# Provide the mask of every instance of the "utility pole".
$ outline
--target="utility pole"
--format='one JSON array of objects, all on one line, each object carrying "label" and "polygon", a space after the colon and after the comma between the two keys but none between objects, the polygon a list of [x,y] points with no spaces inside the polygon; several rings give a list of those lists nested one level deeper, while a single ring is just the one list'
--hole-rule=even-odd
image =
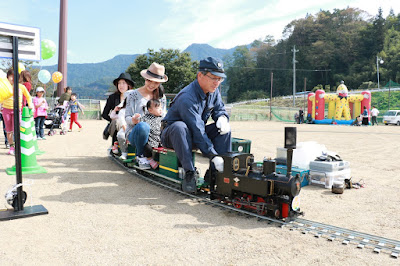
[{"label": "utility pole", "polygon": [[59,39],[59,50],[58,67],[58,71],[62,73],[63,77],[63,79],[58,83],[57,92],[57,96],[59,96],[63,93],[63,89],[67,86],[67,28],[68,0],[60,0],[60,4]]},{"label": "utility pole", "polygon": [[272,119],[272,98],[273,82],[273,72],[271,72],[271,80],[270,95],[270,122]]},{"label": "utility pole", "polygon": [[296,63],[297,61],[295,60],[296,54],[299,50],[296,50],[295,45],[294,45],[292,50],[293,54],[293,107],[295,107],[295,101],[296,85]]},{"label": "utility pole", "polygon": [[391,83],[391,78],[389,81],[389,88],[388,103],[388,112],[390,109],[390,96],[391,98],[390,94],[391,86],[390,87]]},{"label": "utility pole", "polygon": [[384,60],[378,56],[376,57],[377,71],[377,79],[378,91],[380,88],[380,83],[379,68],[379,64],[383,64],[384,62]]},{"label": "utility pole", "polygon": [[306,101],[306,95],[305,91],[306,93],[306,88],[307,78],[304,78],[304,92],[303,90],[304,98],[303,105],[304,105],[303,110],[305,113]]}]

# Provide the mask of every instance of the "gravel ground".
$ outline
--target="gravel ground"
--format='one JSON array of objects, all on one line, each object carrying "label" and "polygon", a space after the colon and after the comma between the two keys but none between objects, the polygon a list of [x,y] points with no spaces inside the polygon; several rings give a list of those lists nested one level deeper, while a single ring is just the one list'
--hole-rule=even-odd
[{"label": "gravel ground", "polygon": [[[36,157],[38,164],[46,168],[49,173],[34,175],[23,175],[24,181],[32,185],[23,188],[29,194],[25,206],[42,204],[50,214],[22,219],[0,222],[0,265],[185,265],[355,265],[392,265],[400,263],[386,254],[374,254],[371,249],[360,250],[354,245],[345,246],[338,242],[331,242],[265,223],[235,215],[222,210],[198,203],[150,184],[124,171],[110,160],[105,153],[111,141],[104,141],[101,136],[106,121],[83,120],[84,131],[80,132],[74,131],[64,136],[56,135],[39,142],[39,148],[47,153]],[[274,122],[231,122],[233,137],[250,139],[252,152],[258,161],[268,157],[275,158],[277,147],[283,147],[284,126],[297,126],[297,142],[315,141],[340,154],[343,159],[350,161],[353,180],[363,179],[366,188],[346,190],[342,195],[333,194],[328,190],[313,186],[304,187],[301,192],[301,205],[307,219],[394,239],[400,240],[399,222],[400,218],[399,206],[400,174],[399,162],[400,148],[400,126],[357,127],[321,125],[297,125]],[[9,208],[2,196],[15,181],[15,176],[8,176],[4,171],[0,171],[0,209]],[[14,158],[6,154],[1,135],[0,161],[2,170],[15,164]],[[204,158],[198,157],[197,163],[204,173],[207,163]]]}]

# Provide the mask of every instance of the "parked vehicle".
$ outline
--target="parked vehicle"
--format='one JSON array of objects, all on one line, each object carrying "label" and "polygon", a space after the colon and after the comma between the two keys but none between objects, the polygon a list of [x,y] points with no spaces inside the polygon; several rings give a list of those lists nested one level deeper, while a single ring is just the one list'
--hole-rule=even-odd
[{"label": "parked vehicle", "polygon": [[388,110],[383,116],[383,122],[385,125],[392,124],[399,125],[400,127],[400,110]]}]

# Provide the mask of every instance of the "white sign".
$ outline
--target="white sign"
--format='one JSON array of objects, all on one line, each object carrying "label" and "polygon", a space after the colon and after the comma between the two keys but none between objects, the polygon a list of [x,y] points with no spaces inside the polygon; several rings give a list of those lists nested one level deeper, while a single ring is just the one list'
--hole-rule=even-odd
[{"label": "white sign", "polygon": [[18,55],[19,59],[30,60],[40,60],[41,58],[40,29],[38,28],[22,26],[16,25],[0,22],[0,57],[7,58],[12,58],[13,53],[12,48],[12,37],[14,36],[18,37]]}]

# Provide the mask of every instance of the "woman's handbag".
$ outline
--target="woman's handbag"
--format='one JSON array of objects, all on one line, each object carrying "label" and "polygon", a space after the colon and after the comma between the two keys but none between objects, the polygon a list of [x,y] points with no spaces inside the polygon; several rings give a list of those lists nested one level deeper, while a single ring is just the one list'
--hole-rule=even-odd
[{"label": "woman's handbag", "polygon": [[103,139],[106,140],[108,139],[110,135],[109,130],[111,123],[108,123],[105,128],[103,132]]}]

